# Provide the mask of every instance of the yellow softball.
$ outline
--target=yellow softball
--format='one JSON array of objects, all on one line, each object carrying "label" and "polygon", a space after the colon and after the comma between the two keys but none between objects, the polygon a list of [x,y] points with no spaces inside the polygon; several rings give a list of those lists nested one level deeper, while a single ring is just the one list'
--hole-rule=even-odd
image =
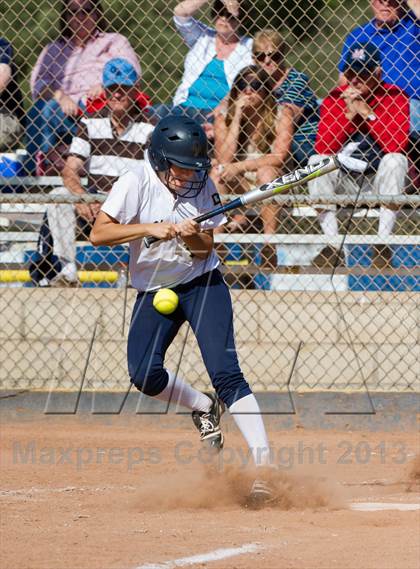
[{"label": "yellow softball", "polygon": [[158,291],[155,295],[153,299],[153,305],[156,310],[160,313],[166,315],[173,313],[176,309],[179,303],[179,299],[177,294],[173,291],[167,288],[163,288]]}]

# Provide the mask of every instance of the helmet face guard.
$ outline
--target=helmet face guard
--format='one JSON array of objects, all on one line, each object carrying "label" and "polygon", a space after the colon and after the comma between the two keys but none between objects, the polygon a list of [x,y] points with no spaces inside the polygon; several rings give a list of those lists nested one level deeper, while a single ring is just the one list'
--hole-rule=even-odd
[{"label": "helmet face guard", "polygon": [[[201,126],[192,119],[181,115],[169,115],[160,121],[156,126],[152,134],[149,149],[149,158],[154,171],[165,173],[165,183],[169,189],[181,197],[188,198],[197,196],[205,185],[208,178],[208,171],[212,165],[208,155],[208,149],[207,138]],[[183,178],[174,176],[171,165],[187,170],[191,170],[195,173],[187,181]],[[180,184],[173,184],[176,180]]]},{"label": "helmet face guard", "polygon": [[[199,194],[207,182],[208,176],[208,171],[206,170],[196,171],[191,179],[187,180],[175,176],[171,170],[167,170],[165,173],[165,185],[180,197],[185,198],[194,198]],[[172,183],[176,181],[180,182],[179,185]]]}]

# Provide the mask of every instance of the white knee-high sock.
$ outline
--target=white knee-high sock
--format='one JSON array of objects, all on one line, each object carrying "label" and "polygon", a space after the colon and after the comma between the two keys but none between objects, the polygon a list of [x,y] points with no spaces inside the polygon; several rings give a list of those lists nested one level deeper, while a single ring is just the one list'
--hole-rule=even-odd
[{"label": "white knee-high sock", "polygon": [[229,410],[233,417],[238,427],[245,439],[252,453],[255,465],[258,466],[268,466],[270,463],[270,450],[266,432],[257,400],[252,393],[234,402],[229,408]]},{"label": "white knee-high sock", "polygon": [[168,384],[162,392],[155,396],[157,399],[165,401],[194,410],[205,412],[207,412],[211,409],[212,401],[205,394],[195,389],[172,372],[166,369],[169,377]]}]

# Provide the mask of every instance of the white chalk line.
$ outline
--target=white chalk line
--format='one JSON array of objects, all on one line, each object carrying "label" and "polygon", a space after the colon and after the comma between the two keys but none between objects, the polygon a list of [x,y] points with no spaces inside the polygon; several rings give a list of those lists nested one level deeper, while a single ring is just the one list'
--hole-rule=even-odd
[{"label": "white chalk line", "polygon": [[94,487],[96,486],[88,487],[77,487],[73,486],[61,487],[35,487],[19,489],[4,490],[0,490],[0,498],[4,498],[22,496],[30,496],[34,494],[62,493],[87,492],[100,492],[118,490],[127,490],[134,491],[138,489],[138,487],[132,486],[108,485],[110,486]]},{"label": "white chalk line", "polygon": [[178,567],[184,567],[208,562],[217,561],[248,553],[253,553],[262,548],[260,545],[255,543],[251,543],[235,548],[224,548],[215,550],[210,552],[168,561],[161,563],[151,563],[138,566],[134,569],[174,569]]},{"label": "white chalk line", "polygon": [[[258,550],[262,549],[261,545],[255,543],[251,543],[235,548],[230,548],[218,549],[210,552],[177,559],[159,563],[149,563],[138,566],[134,569],[175,569],[178,567],[185,567],[215,561],[217,561],[248,553],[253,553]],[[387,510],[410,511],[420,510],[420,504],[412,503],[397,503],[393,502],[388,503],[382,502],[360,502],[350,504],[351,509],[357,511],[382,511]]]},{"label": "white chalk line", "polygon": [[362,502],[351,504],[351,509],[357,511],[381,511],[388,510],[407,511],[411,511],[420,510],[420,504],[414,503],[401,503],[391,502],[387,503],[377,502]]}]

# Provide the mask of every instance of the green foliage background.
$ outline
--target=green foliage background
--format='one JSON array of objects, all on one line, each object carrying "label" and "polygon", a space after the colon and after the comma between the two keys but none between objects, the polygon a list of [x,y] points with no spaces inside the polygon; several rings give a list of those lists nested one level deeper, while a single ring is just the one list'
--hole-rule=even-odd
[{"label": "green foliage background", "polygon": [[[370,18],[368,0],[256,0],[247,2],[248,18],[244,25],[250,34],[267,25],[277,28],[284,34],[290,49],[288,57],[289,63],[308,73],[317,95],[321,97],[335,84],[337,76],[336,67],[344,37],[354,26]],[[169,101],[181,79],[184,58],[187,50],[172,22],[172,13],[177,2],[172,0],[103,0],[103,4],[111,29],[122,33],[128,37],[139,57],[143,68],[144,88],[152,97],[153,101]],[[49,0],[9,0],[0,2],[0,33],[13,44],[21,84],[28,104],[29,100],[29,76],[42,47],[57,37],[60,2]],[[208,8],[199,14],[208,23]]]}]

